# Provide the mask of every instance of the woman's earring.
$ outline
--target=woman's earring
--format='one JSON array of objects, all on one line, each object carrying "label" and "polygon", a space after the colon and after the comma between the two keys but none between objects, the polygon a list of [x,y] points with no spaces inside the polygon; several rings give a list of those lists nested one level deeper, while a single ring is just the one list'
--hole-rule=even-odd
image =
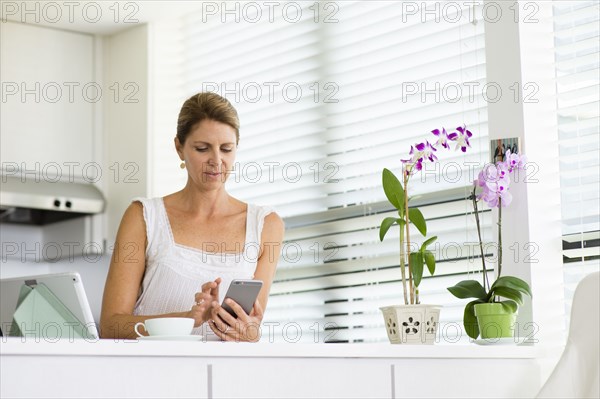
[{"label": "woman's earring", "polygon": [[186,165],[185,162],[181,162],[180,167],[181,169],[185,169]]}]

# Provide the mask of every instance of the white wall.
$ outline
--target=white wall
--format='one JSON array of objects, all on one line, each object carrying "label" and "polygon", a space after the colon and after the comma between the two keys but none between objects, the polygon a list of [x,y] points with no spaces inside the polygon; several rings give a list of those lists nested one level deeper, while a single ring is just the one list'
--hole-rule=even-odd
[{"label": "white wall", "polygon": [[104,86],[114,88],[111,92],[112,96],[104,101],[104,145],[105,153],[104,164],[107,177],[104,181],[105,192],[108,197],[106,238],[110,249],[113,244],[122,215],[133,197],[147,195],[147,179],[148,130],[147,126],[148,110],[148,30],[146,25],[141,25],[104,38],[103,43],[103,72]]}]

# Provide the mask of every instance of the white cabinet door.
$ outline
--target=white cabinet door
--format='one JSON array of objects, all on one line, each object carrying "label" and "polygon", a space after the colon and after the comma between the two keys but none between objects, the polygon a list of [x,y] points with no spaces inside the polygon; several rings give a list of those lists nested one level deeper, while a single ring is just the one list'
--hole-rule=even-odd
[{"label": "white cabinet door", "polygon": [[535,397],[540,385],[539,367],[535,359],[469,358],[449,358],[445,359],[394,359],[395,393],[395,398],[526,398]]},{"label": "white cabinet door", "polygon": [[209,388],[207,364],[194,357],[171,357],[167,356],[155,357],[67,356],[2,356],[0,359],[2,383],[0,387],[0,397],[5,398],[158,398],[208,398]]},{"label": "white cabinet door", "polygon": [[[0,54],[2,87],[1,148],[2,167],[7,168],[14,166],[39,171],[41,178],[50,177],[60,173],[64,176],[70,172],[81,179],[85,164],[93,160],[93,104],[101,99],[102,94],[98,84],[93,81],[94,63],[94,48],[93,37],[89,35],[11,22],[5,22],[0,25]],[[92,172],[88,170],[91,180],[95,177]]]},{"label": "white cabinet door", "polygon": [[326,359],[296,358],[258,359],[238,358],[234,360],[216,360],[213,366],[213,398],[390,398],[392,393],[391,367],[387,362],[365,359],[358,361],[354,359]]}]

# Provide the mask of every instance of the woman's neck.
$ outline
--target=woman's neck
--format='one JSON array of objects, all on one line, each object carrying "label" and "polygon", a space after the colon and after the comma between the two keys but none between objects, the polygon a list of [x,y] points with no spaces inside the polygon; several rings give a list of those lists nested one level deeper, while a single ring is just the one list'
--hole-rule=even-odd
[{"label": "woman's neck", "polygon": [[188,184],[179,192],[175,194],[175,198],[178,202],[178,206],[197,217],[206,218],[222,214],[229,213],[232,203],[232,199],[223,187],[216,190],[202,190],[192,185],[188,181]]}]

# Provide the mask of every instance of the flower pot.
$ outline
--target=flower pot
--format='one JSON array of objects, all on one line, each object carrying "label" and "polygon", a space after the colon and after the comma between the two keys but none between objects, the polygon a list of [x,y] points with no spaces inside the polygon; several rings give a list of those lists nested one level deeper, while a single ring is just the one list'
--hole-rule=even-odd
[{"label": "flower pot", "polygon": [[421,304],[417,305],[394,305],[379,308],[383,312],[387,334],[391,344],[433,344],[435,340],[439,323],[439,315],[441,306],[437,305],[430,305]]},{"label": "flower pot", "polygon": [[512,312],[504,307],[499,303],[484,303],[474,305],[475,316],[476,315],[481,337],[483,339],[510,338],[514,336],[514,329],[517,312]]}]

